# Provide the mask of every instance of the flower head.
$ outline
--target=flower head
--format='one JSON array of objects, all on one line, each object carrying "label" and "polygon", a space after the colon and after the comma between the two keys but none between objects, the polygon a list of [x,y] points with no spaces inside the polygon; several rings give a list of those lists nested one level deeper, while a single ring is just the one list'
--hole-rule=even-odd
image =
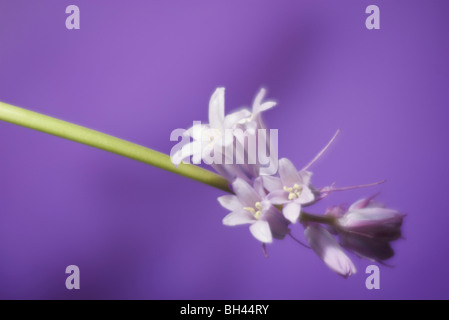
[{"label": "flower head", "polygon": [[314,202],[315,196],[310,186],[310,180],[312,173],[305,170],[298,172],[294,165],[286,157],[279,160],[279,177],[267,176],[262,177],[265,188],[270,192],[267,198],[273,205],[283,205],[283,213],[286,219],[293,223],[297,221],[300,215],[301,207],[304,204]]},{"label": "flower head", "polygon": [[[373,186],[384,182],[384,180],[374,183],[344,187],[336,187],[336,183],[320,188],[315,188],[311,183],[312,172],[308,170],[327,150],[339,134],[339,129],[321,151],[305,166],[299,171],[288,158],[278,159],[277,144],[272,144],[272,140],[277,140],[277,129],[268,133],[261,117],[262,112],[274,107],[276,103],[270,100],[264,101],[265,89],[261,89],[255,97],[251,110],[245,108],[225,116],[224,97],[224,88],[217,88],[209,100],[209,124],[194,124],[184,135],[194,140],[173,152],[172,162],[177,165],[187,158],[192,157],[193,162],[199,164],[202,160],[213,168],[231,184],[231,195],[225,195],[218,198],[219,203],[230,212],[223,219],[223,224],[230,226],[249,225],[250,232],[261,243],[266,255],[265,244],[270,243],[275,239],[283,239],[287,235],[299,243],[305,245],[290,233],[289,224],[294,223],[305,228],[304,233],[307,241],[315,252],[332,271],[347,277],[357,272],[353,263],[343,250],[348,249],[360,256],[373,260],[382,262],[394,255],[390,242],[401,237],[401,226],[404,215],[373,201],[373,197],[357,201],[348,208],[344,206],[330,207],[325,214],[319,215],[307,212],[302,208],[312,205],[337,191],[342,191]],[[217,158],[225,162],[216,162]]]}]

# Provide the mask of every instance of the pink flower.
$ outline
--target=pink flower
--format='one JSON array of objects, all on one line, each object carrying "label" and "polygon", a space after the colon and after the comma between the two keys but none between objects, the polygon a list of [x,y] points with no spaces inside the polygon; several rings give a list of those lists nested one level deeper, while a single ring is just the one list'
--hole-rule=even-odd
[{"label": "pink flower", "polygon": [[283,214],[286,219],[293,223],[297,222],[300,215],[301,205],[313,202],[315,198],[315,196],[309,186],[312,173],[305,170],[298,172],[294,165],[286,158],[279,159],[279,173],[280,177],[268,176],[264,176],[262,177],[265,188],[270,192],[267,198],[273,205],[283,205]]},{"label": "pink flower", "polygon": [[386,208],[379,203],[373,201],[372,197],[357,201],[346,210],[341,207],[329,208],[326,214],[336,218],[334,226],[339,235],[341,245],[362,257],[376,261],[383,261],[391,258],[394,254],[390,242],[396,240],[401,237],[401,226],[405,215],[396,210]]},{"label": "pink flower", "polygon": [[397,210],[386,208],[381,204],[373,201],[372,198],[366,198],[358,201],[351,205],[343,215],[337,219],[336,227],[340,231],[383,240],[390,241],[395,240],[401,237],[401,227],[404,215]]},{"label": "pink flower", "polygon": [[302,169],[299,172],[292,163],[288,159],[284,158],[279,160],[279,177],[271,176],[263,176],[263,183],[265,188],[269,191],[268,200],[275,205],[283,205],[283,213],[286,218],[293,223],[297,222],[300,215],[302,205],[312,204],[321,198],[321,194],[311,186],[310,181],[312,174],[308,169],[320,158],[333,142],[339,133],[338,129],[337,131],[331,139],[321,151]]}]

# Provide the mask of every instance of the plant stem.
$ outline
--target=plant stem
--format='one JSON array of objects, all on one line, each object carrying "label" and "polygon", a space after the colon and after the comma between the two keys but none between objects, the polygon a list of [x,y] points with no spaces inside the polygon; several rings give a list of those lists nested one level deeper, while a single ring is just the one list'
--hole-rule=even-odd
[{"label": "plant stem", "polygon": [[171,163],[170,156],[148,148],[90,129],[48,116],[0,102],[0,120],[8,122],[70,140],[97,148],[145,163],[186,177],[214,187],[227,192],[231,192],[228,185],[228,181],[222,177],[210,171],[194,165],[188,164],[181,164],[177,167]]},{"label": "plant stem", "polygon": [[330,216],[322,215],[317,215],[301,211],[300,220],[301,223],[306,223],[308,222],[326,224],[330,224],[330,225],[334,224],[335,220],[335,218]]}]

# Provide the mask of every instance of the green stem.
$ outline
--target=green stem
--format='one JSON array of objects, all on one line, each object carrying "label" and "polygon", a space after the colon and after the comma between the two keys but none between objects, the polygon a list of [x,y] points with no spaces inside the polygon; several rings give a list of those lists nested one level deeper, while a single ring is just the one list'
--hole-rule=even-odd
[{"label": "green stem", "polygon": [[308,222],[326,224],[333,225],[335,222],[335,218],[330,216],[322,215],[317,215],[301,211],[300,220],[301,223],[306,223]]},{"label": "green stem", "polygon": [[66,139],[87,145],[113,153],[145,163],[186,177],[214,187],[227,192],[230,192],[227,180],[217,174],[210,171],[191,164],[181,164],[177,167],[173,165],[168,155],[103,133],[48,116],[0,102],[0,120],[43,132]]}]

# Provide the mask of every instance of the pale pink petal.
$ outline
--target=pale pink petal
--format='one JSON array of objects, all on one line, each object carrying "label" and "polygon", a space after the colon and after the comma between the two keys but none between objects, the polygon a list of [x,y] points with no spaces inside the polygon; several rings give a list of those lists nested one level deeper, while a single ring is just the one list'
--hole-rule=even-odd
[{"label": "pale pink petal", "polygon": [[309,225],[305,231],[305,236],[311,247],[330,269],[344,277],[346,277],[356,273],[356,268],[352,262],[332,235],[325,229],[318,225]]},{"label": "pale pink petal", "polygon": [[254,223],[255,219],[253,215],[249,212],[245,210],[241,209],[242,210],[235,211],[230,213],[223,218],[223,224],[229,226],[235,226],[245,224],[249,224]]},{"label": "pale pink petal", "polygon": [[348,209],[348,211],[352,211],[353,210],[366,208],[371,207],[383,208],[386,206],[385,205],[375,201],[373,201],[373,198],[378,195],[376,194],[368,198],[361,199],[352,204]]},{"label": "pale pink petal", "polygon": [[250,231],[255,238],[260,241],[264,243],[271,243],[272,241],[272,236],[269,224],[267,221],[259,220],[258,220],[250,226]]},{"label": "pale pink petal", "polygon": [[225,88],[217,88],[211,97],[209,104],[209,123],[211,127],[219,129],[223,129],[223,125],[225,117],[225,113],[224,109],[225,107],[224,96],[225,92]]},{"label": "pale pink petal", "polygon": [[236,196],[234,195],[225,195],[219,197],[218,200],[221,205],[222,206],[227,209],[231,211],[235,211],[243,207],[243,206]]},{"label": "pale pink petal", "polygon": [[255,113],[257,114],[263,112],[272,108],[276,105],[276,102],[272,101],[267,101],[260,105],[256,108],[255,109]]},{"label": "pale pink petal", "polygon": [[343,217],[339,219],[339,224],[344,227],[360,227],[372,225],[377,225],[386,222],[390,221],[392,222],[402,220],[403,216],[399,211],[391,209],[383,208],[364,208],[347,212]]},{"label": "pale pink petal", "polygon": [[314,201],[315,200],[315,196],[312,191],[309,187],[303,186],[300,197],[296,200],[294,201],[300,204],[306,204]]},{"label": "pale pink petal", "polygon": [[[214,144],[213,143],[209,143],[205,144],[203,143],[201,151],[201,153],[196,155],[200,157],[204,160],[204,159],[213,158],[212,155],[213,155],[212,151],[213,151],[216,149]],[[206,161],[204,162],[208,164],[210,164],[206,162]]]},{"label": "pale pink petal", "polygon": [[246,206],[253,207],[255,203],[260,201],[261,199],[259,195],[257,193],[247,182],[240,178],[236,178],[236,179],[232,184],[232,186],[233,190],[239,199],[241,203],[245,205]]},{"label": "pale pink petal", "polygon": [[279,205],[284,204],[290,202],[290,200],[288,200],[288,192],[287,192],[283,190],[276,190],[274,191],[269,193],[267,197],[267,200],[271,202],[271,203],[275,205]]},{"label": "pale pink petal", "polygon": [[357,209],[363,208],[367,206],[369,202],[369,199],[361,199],[351,204],[351,205],[348,209],[348,211],[351,211]]},{"label": "pale pink petal", "polygon": [[195,140],[200,141],[204,140],[204,134],[209,128],[210,130],[210,126],[206,124],[196,124],[188,129],[184,132],[184,136],[188,137],[192,137]]},{"label": "pale pink petal", "polygon": [[283,210],[283,214],[287,220],[288,220],[292,223],[296,223],[297,222],[300,215],[300,212],[301,208],[300,204],[293,202],[291,202],[284,205]]},{"label": "pale pink petal", "polygon": [[233,131],[230,129],[225,129],[225,131],[223,135],[224,139],[223,138],[223,143],[224,147],[229,148],[235,149],[234,148],[234,138]]},{"label": "pale pink petal", "polygon": [[300,184],[301,182],[298,172],[294,165],[291,162],[291,161],[286,158],[283,158],[279,160],[279,172],[281,180],[284,186],[291,187],[295,184]]},{"label": "pale pink petal", "polygon": [[277,190],[282,190],[283,186],[281,181],[280,178],[272,176],[262,176],[262,179],[264,187],[270,192]]},{"label": "pale pink petal", "polygon": [[253,102],[253,109],[253,113],[257,113],[256,110],[254,110],[256,108],[261,104],[266,93],[266,90],[263,88],[261,88],[257,94]]},{"label": "pale pink petal", "polygon": [[225,128],[230,128],[236,124],[240,121],[244,119],[248,118],[251,116],[251,112],[250,111],[246,109],[242,109],[242,110],[237,111],[230,114],[225,117],[225,122],[224,120]]},{"label": "pale pink petal", "polygon": [[248,121],[250,122],[245,123],[245,127],[246,131],[248,134],[253,136],[257,134],[257,131],[258,127],[257,122],[253,121]]},{"label": "pale pink petal", "polygon": [[265,95],[266,91],[263,87],[258,93],[253,103],[252,111],[254,115],[258,114],[266,110],[270,109],[276,105],[276,102],[272,101],[267,101],[263,103],[262,102]]},{"label": "pale pink petal", "polygon": [[289,227],[288,229],[289,222],[283,215],[280,210],[275,207],[270,205],[271,206],[266,207],[266,205],[263,201],[262,205],[263,207],[263,212],[260,220],[264,220],[269,223],[271,231],[273,238],[279,239],[283,239],[290,231]]},{"label": "pale pink petal", "polygon": [[267,195],[266,194],[262,181],[262,179],[263,178],[259,177],[255,179],[253,184],[254,190],[258,193],[261,198],[263,198]]},{"label": "pale pink petal", "polygon": [[309,171],[303,170],[298,173],[300,177],[301,184],[308,186],[310,183],[311,178],[313,173]]}]

